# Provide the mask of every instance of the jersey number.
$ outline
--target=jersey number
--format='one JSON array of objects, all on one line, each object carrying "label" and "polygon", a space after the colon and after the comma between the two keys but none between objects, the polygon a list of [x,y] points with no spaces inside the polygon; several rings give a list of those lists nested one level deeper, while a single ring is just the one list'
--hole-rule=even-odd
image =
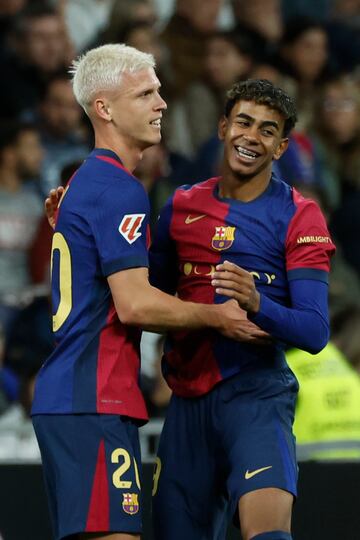
[{"label": "jersey number", "polygon": [[155,462],[155,466],[153,478],[153,483],[152,496],[155,496],[157,492],[158,488],[158,484],[160,476],[162,465],[161,461],[159,457],[157,457]]},{"label": "jersey number", "polygon": [[[113,474],[112,478],[113,484],[116,488],[123,489],[130,489],[132,485],[132,481],[123,480],[123,475],[130,469],[131,465],[131,458],[129,453],[123,448],[118,448],[112,452],[111,457],[111,463],[119,463],[122,461],[121,465],[117,468]],[[133,463],[134,467],[135,477],[136,484],[139,490],[141,489],[139,476],[137,464],[135,458],[133,458]]]},{"label": "jersey number", "polygon": [[59,330],[70,314],[72,307],[72,283],[71,260],[71,256],[69,248],[64,236],[60,233],[56,232],[53,237],[51,259],[51,273],[52,271],[54,251],[59,250],[59,287],[60,299],[57,311],[55,315],[53,315],[53,331],[55,332]]}]

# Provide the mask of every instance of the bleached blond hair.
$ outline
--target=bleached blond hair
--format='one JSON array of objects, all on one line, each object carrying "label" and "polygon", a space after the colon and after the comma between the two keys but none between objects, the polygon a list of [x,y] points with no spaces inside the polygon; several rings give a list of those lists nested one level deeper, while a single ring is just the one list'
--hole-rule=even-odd
[{"label": "bleached blond hair", "polygon": [[142,52],[133,47],[128,46],[124,44],[107,44],[88,51],[77,59],[73,61],[69,71],[72,77],[73,90],[77,101],[87,113],[93,99],[99,91],[106,90],[113,90],[118,88],[121,79],[121,75],[125,72],[133,73],[143,69],[155,67],[155,61],[153,55]]}]

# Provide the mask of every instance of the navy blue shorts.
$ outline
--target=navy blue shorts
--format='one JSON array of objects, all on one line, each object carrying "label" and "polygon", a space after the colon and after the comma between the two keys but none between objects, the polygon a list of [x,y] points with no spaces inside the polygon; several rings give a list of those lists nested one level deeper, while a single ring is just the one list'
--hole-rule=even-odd
[{"label": "navy blue shorts", "polygon": [[80,532],[117,532],[140,533],[142,528],[140,475],[141,461],[137,425],[130,419],[114,415],[79,414],[75,415],[36,415],[32,418],[41,453],[47,493],[55,538],[59,540]]},{"label": "navy blue shorts", "polygon": [[153,514],[156,540],[223,540],[229,522],[237,513],[238,501],[243,494],[262,488],[273,487],[285,490],[296,496],[297,470],[294,439],[292,428],[298,385],[296,378],[288,368],[254,375],[239,374],[219,384],[209,393],[201,397],[191,399],[172,397],[161,437],[154,475],[153,498]]}]

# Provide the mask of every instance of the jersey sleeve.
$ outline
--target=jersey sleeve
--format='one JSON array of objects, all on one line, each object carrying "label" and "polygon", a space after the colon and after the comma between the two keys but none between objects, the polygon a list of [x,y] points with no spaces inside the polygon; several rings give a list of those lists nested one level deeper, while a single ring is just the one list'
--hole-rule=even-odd
[{"label": "jersey sleeve", "polygon": [[287,307],[277,303],[262,294],[260,301],[260,309],[257,314],[249,317],[255,323],[274,337],[289,345],[305,350],[313,354],[317,353],[327,344],[329,337],[328,292],[328,285],[320,280],[300,279],[291,281],[289,285],[291,301],[291,307]]},{"label": "jersey sleeve", "polygon": [[335,251],[335,246],[331,238],[326,224],[325,219],[318,206],[314,201],[302,198],[295,190],[294,198],[297,208],[295,213],[289,224],[285,244],[285,251],[287,275],[289,281],[296,279],[313,279],[328,282],[328,275],[330,268],[330,259]]},{"label": "jersey sleeve", "polygon": [[101,195],[98,200],[91,223],[100,259],[101,268],[104,275],[107,276],[125,269],[148,266],[147,240],[149,221],[149,203],[147,195],[143,187],[136,179],[130,177],[126,179],[120,179],[107,188]]},{"label": "jersey sleeve", "polygon": [[177,255],[175,243],[171,237],[171,223],[173,208],[173,197],[170,197],[160,213],[152,243],[149,252],[149,276],[151,284],[156,287],[169,294],[175,294],[177,288],[178,272]]}]

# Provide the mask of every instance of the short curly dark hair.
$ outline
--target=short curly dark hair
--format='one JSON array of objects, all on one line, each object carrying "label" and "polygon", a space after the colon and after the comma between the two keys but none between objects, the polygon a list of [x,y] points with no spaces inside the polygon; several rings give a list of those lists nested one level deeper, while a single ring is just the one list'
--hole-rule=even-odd
[{"label": "short curly dark hair", "polygon": [[234,106],[237,102],[242,100],[247,101],[253,101],[258,104],[267,106],[272,109],[277,110],[285,119],[283,134],[286,138],[295,125],[297,120],[297,113],[294,99],[288,95],[285,91],[280,88],[275,86],[269,81],[265,79],[248,79],[248,80],[236,83],[232,87],[228,92],[224,112],[225,116],[228,118]]}]

